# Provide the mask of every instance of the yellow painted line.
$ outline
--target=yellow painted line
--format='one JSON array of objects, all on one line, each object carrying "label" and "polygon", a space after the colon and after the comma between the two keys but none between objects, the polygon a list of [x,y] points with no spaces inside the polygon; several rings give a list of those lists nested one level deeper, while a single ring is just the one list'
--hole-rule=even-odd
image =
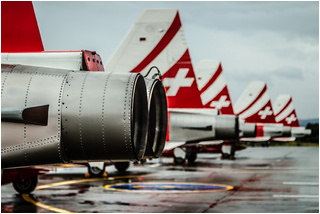
[{"label": "yellow painted line", "polygon": [[135,192],[142,193],[155,193],[153,192],[162,193],[167,193],[165,194],[172,193],[202,193],[211,192],[224,191],[228,191],[234,189],[234,187],[232,186],[219,184],[203,183],[199,183],[179,182],[169,182],[171,183],[180,184],[207,185],[215,185],[224,187],[227,189],[209,190],[198,190],[192,191],[194,190],[187,191],[173,190],[175,191],[169,190],[168,191],[164,190],[159,191],[157,190],[135,190],[133,191],[129,189],[120,189],[112,188],[111,186],[119,185],[134,184],[140,184],[140,185],[145,183],[148,184],[163,184],[163,182],[143,182],[143,183],[136,182],[134,183],[124,183],[110,184],[103,186],[105,189],[115,191],[130,192],[137,193]]},{"label": "yellow painted line", "polygon": [[[128,175],[126,176],[118,176],[102,178],[98,178],[84,179],[67,181],[50,184],[39,186],[35,189],[38,190],[56,186],[60,186],[65,185],[77,183],[94,181],[103,180],[112,180],[125,178],[129,178],[138,177],[142,175]],[[47,205],[37,202],[30,198],[29,194],[22,194],[22,196],[24,199],[24,200],[37,206],[49,210],[59,213],[74,213],[69,211],[57,208]],[[143,176],[147,176],[149,175],[145,175]]]},{"label": "yellow painted line", "polygon": [[30,198],[29,194],[22,194],[22,196],[24,199],[26,201],[35,205],[39,207],[41,207],[45,209],[53,211],[59,213],[74,213],[66,210],[65,210],[53,207],[37,202]]},{"label": "yellow painted line", "polygon": [[138,177],[142,175],[129,175],[127,176],[118,176],[102,178],[98,178],[84,179],[76,180],[66,181],[50,184],[39,186],[35,189],[38,190],[48,188],[56,186],[68,185],[70,184],[86,182],[102,180],[112,180],[125,178],[129,178]]}]

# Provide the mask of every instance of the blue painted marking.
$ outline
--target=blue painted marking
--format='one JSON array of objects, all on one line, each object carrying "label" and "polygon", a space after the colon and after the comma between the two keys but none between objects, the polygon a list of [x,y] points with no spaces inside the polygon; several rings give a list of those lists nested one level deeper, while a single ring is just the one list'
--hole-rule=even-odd
[{"label": "blue painted marking", "polygon": [[210,191],[225,190],[229,190],[233,188],[230,186],[219,185],[213,184],[198,184],[178,183],[133,183],[131,184],[122,184],[108,185],[108,189],[119,190],[144,191],[189,191]]}]

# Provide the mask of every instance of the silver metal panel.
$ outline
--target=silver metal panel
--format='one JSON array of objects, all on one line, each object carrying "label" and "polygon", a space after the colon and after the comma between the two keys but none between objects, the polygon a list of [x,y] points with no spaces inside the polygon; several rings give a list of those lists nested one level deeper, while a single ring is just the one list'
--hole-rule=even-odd
[{"label": "silver metal panel", "polygon": [[2,107],[9,107],[49,105],[48,121],[47,126],[6,122],[2,122],[2,168],[8,168],[42,164],[63,163],[71,161],[98,161],[115,160],[119,161],[138,160],[143,157],[147,142],[148,120],[148,107],[146,87],[143,77],[139,74],[116,74],[101,72],[77,72],[39,67],[25,66],[14,66],[12,71],[6,66],[2,66],[2,73],[5,78],[2,82]]},{"label": "silver metal panel", "polygon": [[238,140],[239,136],[239,120],[237,116],[231,115],[218,115],[216,118],[216,124],[214,125],[215,129],[216,139],[223,140]]},{"label": "silver metal panel", "polygon": [[27,53],[1,53],[1,62],[4,64],[15,64],[32,66],[52,68],[60,69],[73,70],[81,70],[82,58],[82,54],[81,50],[76,52],[49,52]]},{"label": "silver metal panel", "polygon": [[303,137],[307,135],[311,135],[311,130],[309,129],[304,128],[306,127],[294,127],[290,128],[292,129],[292,137],[296,137],[299,138]]},{"label": "silver metal panel", "polygon": [[288,127],[284,126],[282,132],[282,137],[291,137],[292,133],[291,132],[291,127]]},{"label": "silver metal panel", "polygon": [[[67,71],[58,71],[50,69],[25,66],[15,66],[12,72],[6,75],[6,80],[3,86],[2,103],[2,107],[13,107],[30,106],[48,104],[49,106],[48,126],[41,126],[29,124],[21,124],[2,122],[2,167],[23,166],[41,164],[63,162],[65,161],[63,154],[60,147],[60,136],[61,96]],[[4,65],[3,67],[2,74],[6,73]]]},{"label": "silver metal panel", "polygon": [[276,125],[272,124],[264,124],[263,127],[264,136],[277,137],[281,137],[283,133],[283,126],[279,126],[275,124]]},{"label": "silver metal panel", "polygon": [[[211,131],[205,130],[201,130],[200,128],[214,125],[216,120],[216,116],[203,114],[197,114],[183,113],[171,112],[169,122],[170,126],[170,130],[169,141],[195,141],[209,139],[215,139],[215,130],[213,127]],[[199,129],[195,129],[193,128],[199,127]]]},{"label": "silver metal panel", "polygon": [[257,132],[256,128],[256,124],[252,123],[246,123],[243,121],[239,121],[239,128],[240,134],[239,132],[239,137],[256,137],[256,132]]},{"label": "silver metal panel", "polygon": [[216,116],[209,114],[197,114],[187,113],[171,112],[169,122],[170,126],[170,130],[169,141],[183,141],[188,142],[214,140],[225,140],[238,139],[239,135],[238,117],[231,115],[216,115]]},{"label": "silver metal panel", "polygon": [[[86,160],[90,161],[113,160],[134,160],[141,159],[145,151],[147,131],[147,106],[146,87],[140,74],[117,74],[102,72],[89,72],[85,73],[79,72],[69,73],[69,75],[63,96],[62,124],[63,128],[62,139],[63,145],[71,161],[79,161]],[[137,102],[141,108],[142,114],[135,118],[139,123],[135,130],[133,124],[135,112],[133,110],[134,100],[140,98]],[[143,132],[142,136],[136,141],[133,136],[137,129]],[[142,89],[139,93],[135,93],[135,88]]]}]

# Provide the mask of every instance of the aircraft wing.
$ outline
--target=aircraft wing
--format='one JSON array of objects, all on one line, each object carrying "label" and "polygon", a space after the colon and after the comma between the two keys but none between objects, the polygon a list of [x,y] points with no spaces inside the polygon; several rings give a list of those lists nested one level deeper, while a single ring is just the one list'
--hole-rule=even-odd
[{"label": "aircraft wing", "polygon": [[288,142],[295,141],[296,138],[294,137],[279,137],[277,138],[272,138],[273,141]]},{"label": "aircraft wing", "polygon": [[168,142],[165,144],[164,151],[169,151],[173,149],[181,146],[187,144],[184,142]]},{"label": "aircraft wing", "polygon": [[241,138],[238,140],[242,141],[255,142],[261,142],[268,141],[272,138],[270,137],[266,136],[268,137],[262,137],[248,138]]}]

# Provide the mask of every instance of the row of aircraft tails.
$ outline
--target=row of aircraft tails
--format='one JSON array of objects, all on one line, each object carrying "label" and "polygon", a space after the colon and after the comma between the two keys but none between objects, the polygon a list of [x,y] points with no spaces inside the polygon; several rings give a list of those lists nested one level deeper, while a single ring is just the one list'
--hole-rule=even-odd
[{"label": "row of aircraft tails", "polygon": [[33,191],[37,183],[37,175],[46,169],[33,167],[40,165],[66,163],[92,163],[88,169],[98,168],[100,176],[106,161],[113,162],[119,170],[126,170],[128,162],[167,156],[173,157],[176,163],[195,162],[198,152],[220,152],[225,157],[233,157],[239,141],[293,141],[295,138],[310,134],[310,130],[300,127],[291,95],[280,95],[272,106],[265,82],[251,82],[234,106],[231,101],[221,62],[212,60],[205,60],[193,67],[178,11],[170,9],[143,11],[110,59],[104,64],[98,53],[86,50],[76,51],[45,51],[42,42],[32,2],[1,2],[1,60],[2,84],[1,97],[2,183],[13,182],[15,189],[22,193]]}]

